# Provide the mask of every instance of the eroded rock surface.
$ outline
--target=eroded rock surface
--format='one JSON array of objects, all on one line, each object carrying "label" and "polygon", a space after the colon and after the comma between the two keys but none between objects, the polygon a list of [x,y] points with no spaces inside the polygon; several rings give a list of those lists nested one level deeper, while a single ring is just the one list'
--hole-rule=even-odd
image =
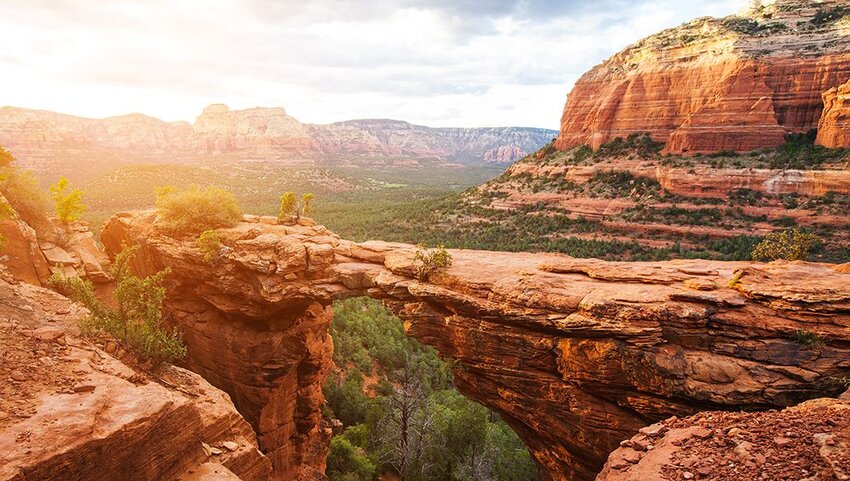
[{"label": "eroded rock surface", "polygon": [[826,147],[834,148],[850,146],[850,81],[831,89],[823,94],[824,109],[819,123],[817,143]]},{"label": "eroded rock surface", "polygon": [[729,481],[771,480],[838,481],[850,479],[850,396],[846,395],[841,399],[825,398],[808,401],[784,410],[752,413],[706,412],[684,419],[672,418],[642,429],[639,434],[624,442],[611,455],[597,481],[639,481],[660,479],[679,480],[683,479]]},{"label": "eroded rock surface", "polygon": [[365,295],[384,300],[403,320],[408,333],[457,361],[456,384],[463,393],[500,413],[525,441],[547,480],[590,480],[598,473],[609,453],[642,427],[673,415],[684,416],[706,410],[782,407],[838,392],[837,379],[850,375],[850,268],[819,264],[778,262],[769,264],[680,261],[652,263],[616,263],[547,254],[453,251],[454,264],[425,282],[414,278],[414,246],[380,242],[352,243],[314,225],[277,225],[276,219],[249,217],[235,228],[219,230],[223,245],[218,260],[206,265],[192,238],[174,239],[157,231],[152,211],[116,215],[104,229],[104,244],[113,253],[123,241],[141,246],[135,269],[145,274],[170,266],[168,308],[187,337],[191,367],[231,394],[237,407],[259,431],[261,446],[275,464],[276,476],[320,470],[328,432],[321,428],[321,382],[330,363],[329,304],[336,298]]},{"label": "eroded rock surface", "polygon": [[[49,480],[236,479],[262,481],[270,479],[271,462],[259,452],[255,434],[235,409],[228,396],[191,372],[175,367],[166,368],[156,380],[135,371],[94,344],[77,337],[76,322],[85,313],[67,299],[51,291],[25,283],[16,283],[6,271],[0,273],[0,446],[0,481]],[[206,455],[202,442],[214,447],[226,443],[235,450],[215,448],[220,454]],[[222,475],[217,478],[191,477],[205,470]]]},{"label": "eroded rock surface", "polygon": [[701,18],[647,38],[615,55],[580,78],[567,100],[556,145],[561,150],[586,144],[595,148],[612,139],[646,131],[657,141],[665,142],[669,152],[707,153],[727,150],[746,151],[783,144],[785,133],[801,133],[817,128],[823,107],[822,94],[850,79],[850,31],[845,2],[838,0],[807,1],[797,0],[754,1],[752,7],[737,15],[721,19]]},{"label": "eroded rock surface", "polygon": [[14,214],[11,218],[0,221],[0,232],[6,239],[0,263],[15,279],[35,285],[45,286],[51,273],[59,272],[69,276],[77,276],[91,281],[100,289],[108,289],[112,280],[109,270],[110,260],[98,245],[87,223],[75,222],[65,225],[54,219],[45,219],[37,230]]}]

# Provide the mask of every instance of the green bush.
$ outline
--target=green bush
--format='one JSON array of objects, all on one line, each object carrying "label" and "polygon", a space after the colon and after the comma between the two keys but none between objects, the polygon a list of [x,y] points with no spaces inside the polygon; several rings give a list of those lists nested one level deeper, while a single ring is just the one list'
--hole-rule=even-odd
[{"label": "green bush", "polygon": [[54,202],[55,210],[56,215],[62,223],[67,224],[76,220],[85,212],[86,206],[82,203],[83,191],[70,188],[70,183],[67,178],[63,177],[50,187],[50,191]]},{"label": "green bush", "polygon": [[798,330],[791,334],[791,339],[798,343],[809,347],[813,349],[821,349],[825,344],[825,340],[819,335],[815,333],[803,330]]},{"label": "green bush", "polygon": [[600,146],[594,154],[594,158],[600,159],[625,155],[628,154],[634,154],[641,158],[648,158],[658,154],[664,147],[664,143],[654,141],[648,132],[632,133],[625,139],[618,137]]},{"label": "green bush", "polygon": [[38,181],[32,173],[18,169],[12,165],[16,160],[11,152],[0,146],[0,192],[23,221],[37,230],[47,223],[47,199],[39,187]]},{"label": "green bush", "polygon": [[770,234],[753,249],[752,256],[753,260],[762,261],[772,261],[780,259],[793,260],[805,260],[813,248],[821,243],[821,239],[813,234],[804,232],[796,228],[779,232],[775,232]]},{"label": "green bush", "polygon": [[[14,212],[11,206],[7,203],[0,197],[0,221],[14,217]],[[7,239],[6,237],[0,234],[0,251],[4,250]]]},{"label": "green bush", "polygon": [[419,245],[415,253],[414,257],[415,277],[420,280],[426,281],[435,273],[439,270],[447,268],[451,266],[453,261],[451,254],[447,251],[443,245],[439,245],[434,249],[429,249],[423,245]]},{"label": "green bush", "polygon": [[0,168],[9,167],[15,160],[15,159],[12,153],[6,149],[0,146]]},{"label": "green bush", "polygon": [[286,192],[281,196],[280,203],[280,207],[278,216],[278,220],[285,221],[297,220],[304,216],[312,215],[314,194],[310,193],[303,193],[299,202],[294,192]]},{"label": "green bush", "polygon": [[213,263],[218,257],[221,250],[221,242],[220,237],[216,231],[212,230],[207,230],[200,234],[200,235],[196,241],[197,248],[202,252],[204,262],[209,263]]},{"label": "green bush", "polygon": [[163,326],[162,306],[165,296],[165,289],[162,285],[168,270],[164,270],[154,275],[143,278],[131,274],[129,262],[137,249],[134,247],[125,249],[117,255],[113,264],[112,273],[115,280],[114,303],[105,303],[98,298],[91,283],[78,277],[68,277],[61,273],[55,273],[49,278],[48,283],[73,300],[83,305],[90,311],[90,316],[81,321],[80,327],[84,335],[92,336],[104,333],[114,338],[126,349],[156,367],[185,357],[187,351],[180,335],[166,330]]},{"label": "green bush", "polygon": [[37,230],[47,222],[47,199],[44,192],[39,188],[38,181],[32,173],[11,167],[1,167],[0,172],[0,191],[22,220]]},{"label": "green bush", "polygon": [[159,223],[163,230],[173,235],[192,235],[208,230],[231,227],[238,223],[242,217],[242,213],[236,198],[233,194],[225,190],[214,186],[202,187],[193,185],[181,191],[169,186],[157,188],[156,195],[156,205],[159,217]]},{"label": "green bush", "polygon": [[330,449],[327,459],[327,474],[329,481],[371,481],[376,473],[376,468],[370,459],[364,454],[362,449],[355,446],[347,439],[343,436],[336,436],[331,440]]}]

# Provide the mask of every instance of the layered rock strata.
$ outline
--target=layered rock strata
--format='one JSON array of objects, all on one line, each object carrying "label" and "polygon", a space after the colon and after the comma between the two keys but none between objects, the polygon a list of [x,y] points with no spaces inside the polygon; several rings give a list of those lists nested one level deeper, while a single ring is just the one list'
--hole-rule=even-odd
[{"label": "layered rock strata", "polygon": [[824,109],[819,123],[817,143],[826,147],[835,148],[850,146],[850,81],[827,91],[823,95]]},{"label": "layered rock strata", "polygon": [[739,14],[721,19],[702,18],[644,39],[613,56],[581,77],[570,94],[564,109],[556,148],[563,150],[585,144],[595,148],[615,138],[648,131],[655,140],[666,143],[666,151],[680,153],[707,153],[727,150],[747,151],[780,145],[786,133],[803,133],[818,127],[823,107],[822,93],[850,80],[850,31],[846,3],[838,0],[807,1],[805,0],[754,1],[752,7]]},{"label": "layered rock strata", "polygon": [[328,307],[335,298],[367,295],[385,301],[405,323],[406,332],[456,360],[455,381],[461,392],[497,411],[525,441],[546,480],[592,480],[611,451],[645,425],[674,415],[682,416],[705,410],[758,409],[787,406],[841,390],[837,379],[850,375],[850,267],[782,262],[768,264],[679,261],[655,263],[614,263],[549,254],[452,251],[454,265],[425,281],[414,278],[414,247],[402,244],[348,242],[317,225],[278,225],[275,219],[249,217],[235,228],[219,230],[223,245],[218,260],[206,265],[192,238],[176,239],[158,232],[152,211],[115,216],[104,229],[104,243],[112,253],[124,242],[141,246],[135,269],[146,274],[170,266],[168,308],[189,344],[190,366],[230,393],[239,409],[258,430],[262,449],[274,460],[277,478],[322,469],[316,462],[326,436],[321,430],[321,382],[330,363],[330,341],[327,334]]},{"label": "layered rock strata", "polygon": [[[114,480],[145,481],[155,479],[228,479],[250,481],[267,481],[270,475],[272,463],[259,452],[255,434],[236,410],[227,395],[191,372],[175,367],[166,368],[154,379],[135,371],[104,349],[77,336],[76,322],[86,313],[65,298],[49,290],[12,280],[6,271],[0,273],[0,440],[0,481],[51,480]],[[216,478],[192,478],[203,471],[219,474]]]}]

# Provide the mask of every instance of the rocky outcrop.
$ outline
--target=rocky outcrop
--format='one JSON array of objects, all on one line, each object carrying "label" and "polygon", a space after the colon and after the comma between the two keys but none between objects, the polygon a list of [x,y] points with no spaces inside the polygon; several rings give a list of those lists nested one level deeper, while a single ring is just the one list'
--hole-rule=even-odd
[{"label": "rocky outcrop", "polygon": [[99,247],[87,223],[77,221],[65,226],[54,219],[45,219],[37,231],[14,213],[11,218],[0,221],[0,232],[6,239],[0,263],[14,279],[40,286],[45,286],[51,273],[60,272],[69,276],[77,276],[91,281],[98,288],[107,289],[112,280],[109,271],[110,260]]},{"label": "rocky outcrop", "polygon": [[456,360],[455,383],[463,393],[497,411],[526,442],[545,480],[592,480],[611,451],[646,425],[675,415],[683,416],[706,410],[758,409],[789,406],[842,389],[836,380],[850,375],[850,276],[847,266],[781,262],[766,264],[683,261],[652,263],[614,263],[549,254],[452,251],[454,265],[425,281],[414,278],[414,246],[379,242],[351,243],[313,225],[277,225],[276,219],[250,217],[234,228],[219,230],[223,245],[218,260],[207,266],[191,238],[175,239],[158,232],[151,212],[116,215],[104,229],[104,243],[113,253],[123,241],[141,246],[135,269],[146,274],[170,266],[168,308],[186,334],[191,366],[231,394],[238,408],[259,431],[261,447],[275,463],[276,475],[322,468],[315,463],[326,437],[321,431],[321,381],[331,360],[327,324],[333,299],[365,295],[384,300],[405,323],[406,332]]},{"label": "rocky outcrop", "polygon": [[[36,231],[19,217],[13,210],[11,216],[0,221],[0,235],[4,239],[0,259],[0,264],[16,279],[36,285],[42,285],[50,275],[50,266],[39,246]],[[0,194],[0,202],[8,205],[7,201]]]},{"label": "rocky outcrop", "polygon": [[[26,283],[15,283],[6,272],[0,272],[0,437],[0,481],[46,480],[82,480],[223,479],[265,481],[269,479],[272,463],[258,451],[256,436],[234,407],[227,395],[209,384],[196,374],[176,367],[166,368],[155,380],[135,371],[94,343],[78,338],[76,323],[86,313],[58,294]],[[219,478],[198,477],[202,472],[218,473]]]},{"label": "rocky outcrop", "polygon": [[639,434],[624,442],[611,455],[597,481],[640,481],[654,479],[708,479],[720,481],[743,481],[771,479],[796,479],[810,481],[836,481],[850,479],[850,392],[839,399],[824,398],[805,402],[797,406],[779,411],[748,413],[706,412],[681,420],[675,417],[642,429]]},{"label": "rocky outcrop", "polygon": [[[281,243],[274,235],[263,235],[264,223],[241,224],[238,228],[222,232],[229,262],[204,263],[195,249],[187,258],[185,249],[195,241],[190,239],[185,242],[158,235],[151,224],[152,215],[145,215],[142,222],[134,224],[135,217],[115,217],[104,230],[102,237],[107,250],[113,254],[121,249],[122,243],[149,238],[135,258],[138,271],[149,273],[168,267],[173,271],[168,278],[169,295],[165,305],[188,347],[190,357],[184,365],[231,395],[235,405],[257,432],[262,449],[274,464],[275,480],[314,479],[323,473],[331,431],[320,414],[323,401],[321,386],[332,365],[332,342],[328,332],[331,315],[327,295],[312,298],[296,292],[302,287],[295,281],[303,277],[312,277],[326,268],[334,250],[317,244],[314,249],[294,236]],[[307,228],[293,228],[300,231],[331,236],[326,231]],[[292,282],[292,290],[275,280],[279,276]]]},{"label": "rocky outcrop", "polygon": [[822,93],[850,80],[850,30],[848,26],[846,2],[838,0],[805,1],[799,0],[761,0],[740,14],[721,19],[701,18],[642,40],[610,58],[581,77],[568,97],[563,114],[556,148],[563,150],[585,144],[595,148],[615,138],[648,131],[655,140],[666,143],[666,151],[678,153],[707,153],[727,150],[748,151],[782,144],[786,133],[803,133],[818,127],[823,108]]},{"label": "rocky outcrop", "polygon": [[582,166],[542,165],[533,161],[516,163],[508,169],[508,175],[514,177],[529,175],[533,178],[560,179],[582,185],[601,172],[628,172],[637,177],[643,177],[657,181],[661,188],[673,194],[693,199],[708,198],[727,199],[734,190],[746,189],[769,195],[795,194],[808,197],[822,196],[830,192],[850,195],[850,170],[783,170],[744,168],[714,168],[705,164],[688,167],[673,167],[661,165],[654,161],[628,160],[601,162],[594,165]]},{"label": "rocky outcrop", "polygon": [[102,119],[88,119],[50,112],[8,107],[0,108],[0,144],[12,152],[21,166],[43,174],[73,168],[85,172],[128,163],[163,162],[206,163],[211,159],[238,160],[266,160],[290,163],[363,164],[391,162],[405,164],[464,163],[468,164],[509,163],[549,142],[557,132],[545,129],[523,128],[433,128],[392,120],[359,120],[323,125],[304,124],[287,114],[283,108],[259,108],[232,110],[222,103],[206,107],[192,125],[185,122],[168,122],[138,114]]},{"label": "rocky outcrop", "polygon": [[835,148],[850,146],[850,81],[825,92],[823,96],[824,109],[819,123],[817,143],[826,147]]}]

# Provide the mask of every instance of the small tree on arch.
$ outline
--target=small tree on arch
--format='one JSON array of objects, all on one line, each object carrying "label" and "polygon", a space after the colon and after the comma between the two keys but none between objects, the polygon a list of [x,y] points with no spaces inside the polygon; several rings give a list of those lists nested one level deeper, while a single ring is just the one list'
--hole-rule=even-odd
[{"label": "small tree on arch", "polygon": [[315,197],[313,193],[304,193],[299,200],[295,193],[290,191],[284,193],[281,197],[280,207],[278,219],[282,221],[297,221],[303,216],[307,216],[313,213],[313,201]]}]

